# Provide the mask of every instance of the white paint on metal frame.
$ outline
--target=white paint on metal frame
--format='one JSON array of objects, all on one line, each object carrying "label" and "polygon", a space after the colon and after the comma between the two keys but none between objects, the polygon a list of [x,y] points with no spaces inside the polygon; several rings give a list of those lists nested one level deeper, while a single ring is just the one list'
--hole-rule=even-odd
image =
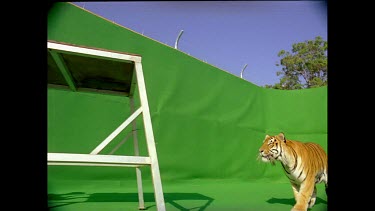
[{"label": "white paint on metal frame", "polygon": [[146,92],[146,88],[142,69],[142,65],[140,62],[136,62],[135,67],[139,92],[140,101],[143,108],[143,119],[144,125],[147,144],[148,151],[151,161],[151,171],[153,182],[155,194],[155,198],[158,211],[165,211],[165,205],[162,186],[161,181],[157,156],[156,148],[154,138],[149,110],[148,102]]},{"label": "white paint on metal frame", "polygon": [[132,55],[129,55],[124,53],[120,53],[105,51],[100,50],[96,49],[83,48],[81,47],[67,45],[56,43],[48,42],[48,48],[60,51],[64,51],[68,53],[74,52],[75,53],[84,54],[93,56],[98,57],[96,56],[115,59],[123,61],[126,60],[130,61],[139,62],[141,61],[141,57]]},{"label": "white paint on metal frame", "polygon": [[[140,168],[136,167],[136,171],[137,183],[138,193],[139,209],[141,210],[145,209],[143,193],[142,177],[141,170]],[[134,150],[135,156],[139,156],[139,149],[138,140],[137,125],[136,121],[135,119],[132,123],[132,131],[134,146]],[[134,104],[134,99],[132,95],[130,98],[129,96],[130,104],[130,111],[133,112],[134,112],[135,109]],[[133,75],[133,76],[136,75],[135,71]]]},{"label": "white paint on metal frame", "polygon": [[114,131],[101,143],[89,154],[97,154],[107,145],[124,129],[142,112],[142,107],[140,107],[126,120]]},{"label": "white paint on metal frame", "polygon": [[96,163],[78,162],[49,162],[46,164],[50,165],[59,166],[103,166],[120,167],[130,167],[134,168],[134,167],[138,168],[144,166],[146,166],[146,164],[141,164],[143,165],[137,164],[121,164],[103,163]]},{"label": "white paint on metal frame", "polygon": [[123,140],[118,144],[114,147],[110,153],[107,154],[111,155],[114,154],[130,137],[132,134],[130,131]]},{"label": "white paint on metal frame", "polygon": [[95,163],[99,163],[120,164],[134,164],[138,165],[140,164],[147,165],[151,164],[151,160],[149,157],[135,156],[131,156],[109,155],[93,155],[87,154],[65,153],[48,153],[47,156],[49,162],[76,162]]},{"label": "white paint on metal frame", "polygon": [[64,61],[58,53],[52,50],[49,51],[52,57],[55,62],[55,63],[58,67],[59,70],[65,79],[68,84],[69,87],[74,91],[78,90],[77,89],[72,76],[66,65]]},{"label": "white paint on metal frame", "polygon": [[[113,166],[136,167],[139,196],[139,201],[140,209],[144,208],[141,172],[138,167],[145,165],[150,165],[154,189],[156,206],[158,211],[166,211],[163,193],[155,144],[147,97],[141,62],[141,57],[127,54],[105,51],[55,43],[51,42],[48,42],[48,48],[54,50],[72,54],[84,54],[89,57],[104,57],[108,59],[120,60],[125,62],[132,61],[135,63],[134,69],[135,69],[141,107],[136,111],[112,133],[89,154],[59,153],[48,153],[48,165],[70,165],[105,166]],[[137,117],[141,113],[143,113],[143,120],[149,157],[139,156],[135,125],[133,125],[133,132],[135,143],[135,152],[136,156],[102,155],[98,155],[98,153]],[[132,96],[134,89],[129,94]]]}]

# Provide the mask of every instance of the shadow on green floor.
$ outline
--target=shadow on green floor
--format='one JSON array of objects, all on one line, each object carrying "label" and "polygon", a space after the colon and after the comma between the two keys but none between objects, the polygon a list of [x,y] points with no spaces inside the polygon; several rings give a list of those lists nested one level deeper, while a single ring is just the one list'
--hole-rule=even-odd
[{"label": "shadow on green floor", "polygon": [[[295,203],[295,199],[293,198],[272,198],[266,201],[271,204],[279,204],[292,205],[292,207]],[[327,201],[326,201],[319,197],[317,197],[316,200],[315,204],[321,204],[319,203],[327,204]]]},{"label": "shadow on green floor", "polygon": [[[50,210],[59,207],[78,203],[97,202],[138,202],[138,193],[97,193],[87,194],[83,192],[69,192],[71,193],[59,194],[48,194],[48,206]],[[203,211],[212,203],[214,199],[210,197],[197,193],[164,193],[164,199],[165,203],[169,203],[178,209],[182,211],[186,211],[192,209],[192,208],[186,208],[181,205],[176,201],[183,200],[201,200],[206,201],[201,206],[193,208],[199,210],[199,211]],[[154,193],[143,193],[144,202],[155,202]],[[145,207],[148,209],[156,205]]]}]

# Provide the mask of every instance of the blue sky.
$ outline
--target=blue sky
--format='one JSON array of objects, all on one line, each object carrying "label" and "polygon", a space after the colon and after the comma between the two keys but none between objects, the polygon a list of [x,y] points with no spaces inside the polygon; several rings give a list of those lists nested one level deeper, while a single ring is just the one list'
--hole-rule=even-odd
[{"label": "blue sky", "polygon": [[282,68],[275,65],[280,59],[277,55],[280,50],[291,51],[292,44],[309,40],[313,40],[316,36],[320,36],[327,41],[327,9],[325,1],[202,1],[150,1],[146,2],[130,1],[118,2],[73,2],[74,4],[125,27],[170,46],[174,47],[176,39],[181,30],[184,30],[178,44],[178,49],[194,57],[239,77],[243,66],[248,64],[243,74],[243,79],[260,86],[279,82],[279,78],[275,73]]}]

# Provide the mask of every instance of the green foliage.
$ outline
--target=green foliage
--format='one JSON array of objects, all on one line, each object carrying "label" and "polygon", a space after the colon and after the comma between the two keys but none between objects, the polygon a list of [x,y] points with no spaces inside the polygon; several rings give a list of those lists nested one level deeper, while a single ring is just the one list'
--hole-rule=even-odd
[{"label": "green foliage", "polygon": [[290,52],[282,50],[277,54],[281,58],[280,62],[275,65],[278,66],[282,66],[282,70],[275,73],[277,76],[281,76],[279,83],[272,85],[265,85],[266,88],[282,89],[287,90],[311,88],[317,87],[326,86],[328,82],[327,73],[327,57],[328,43],[318,36],[314,40],[310,40],[300,43],[296,43],[292,45],[292,51]]}]

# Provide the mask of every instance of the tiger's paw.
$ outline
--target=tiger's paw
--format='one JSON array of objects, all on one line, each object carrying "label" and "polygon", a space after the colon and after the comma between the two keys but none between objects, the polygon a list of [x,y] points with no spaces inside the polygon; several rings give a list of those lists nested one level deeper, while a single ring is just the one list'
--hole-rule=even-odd
[{"label": "tiger's paw", "polygon": [[312,208],[314,206],[316,199],[317,198],[311,198],[311,199],[308,204],[308,208]]}]

